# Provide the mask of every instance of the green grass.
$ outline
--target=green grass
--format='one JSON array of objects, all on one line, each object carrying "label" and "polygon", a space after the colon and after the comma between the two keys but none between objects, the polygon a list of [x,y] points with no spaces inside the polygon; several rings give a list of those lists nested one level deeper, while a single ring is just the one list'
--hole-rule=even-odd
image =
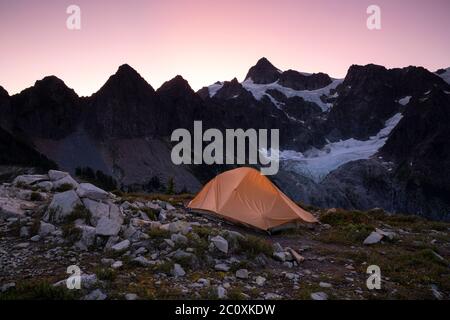
[{"label": "green grass", "polygon": [[79,298],[79,291],[75,290],[69,290],[64,287],[55,287],[47,281],[32,281],[23,282],[17,285],[17,287],[9,290],[5,293],[0,294],[0,300],[73,300]]},{"label": "green grass", "polygon": [[74,222],[79,219],[85,220],[86,221],[90,221],[91,217],[91,214],[89,210],[82,205],[80,204],[78,204],[73,210],[70,214],[65,217],[65,223],[70,223]]},{"label": "green grass", "polygon": [[267,256],[271,257],[273,253],[273,248],[272,244],[268,241],[262,238],[256,236],[250,235],[245,236],[247,237],[242,238],[238,238],[238,246],[237,253],[245,254],[251,257],[254,257],[260,254],[264,254]]},{"label": "green grass", "polygon": [[96,275],[99,280],[108,281],[113,281],[116,279],[117,275],[115,271],[115,270],[108,268],[98,268],[95,272]]},{"label": "green grass", "polygon": [[357,244],[361,244],[370,234],[374,229],[372,226],[364,224],[359,223],[359,224],[350,223],[345,225],[341,224],[323,232],[314,238],[324,243],[331,243],[349,245]]},{"label": "green grass", "polygon": [[82,233],[82,232],[79,228],[75,226],[73,222],[69,223],[67,223],[62,226],[63,237],[71,243],[74,243],[81,239]]}]

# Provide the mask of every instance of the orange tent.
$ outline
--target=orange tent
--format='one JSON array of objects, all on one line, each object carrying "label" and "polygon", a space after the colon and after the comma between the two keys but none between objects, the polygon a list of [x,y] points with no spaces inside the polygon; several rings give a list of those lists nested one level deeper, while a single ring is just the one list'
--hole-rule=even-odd
[{"label": "orange tent", "polygon": [[310,213],[304,210],[298,206],[283,193],[266,177],[260,174],[260,172],[251,168],[242,167],[225,172],[217,176],[205,185],[198,195],[188,204],[188,208],[197,211],[210,213],[231,221],[253,226],[259,229],[266,230],[270,230],[295,221],[302,220],[308,222],[317,222],[317,219]]}]

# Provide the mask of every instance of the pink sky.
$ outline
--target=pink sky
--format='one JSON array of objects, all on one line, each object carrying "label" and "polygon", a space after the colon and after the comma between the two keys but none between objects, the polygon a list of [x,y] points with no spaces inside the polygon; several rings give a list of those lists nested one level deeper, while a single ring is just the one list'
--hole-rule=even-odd
[{"label": "pink sky", "polygon": [[[344,77],[350,64],[378,63],[389,67],[402,67],[410,65],[421,65],[433,71],[442,67],[450,67],[450,0],[420,0],[316,0],[312,1],[292,0],[229,0],[225,1],[205,0],[130,0],[126,1],[104,0],[100,1],[84,0],[0,0],[0,84],[11,94],[19,92],[45,76],[53,74],[62,79],[80,95],[89,95],[99,89],[120,64],[129,63],[155,88],[180,73],[195,90],[219,80],[243,79],[247,71],[263,55],[281,69],[293,69],[306,72],[326,72],[335,77]],[[82,29],[76,32],[66,29],[66,9],[71,3],[82,7]],[[366,8],[371,4],[380,5],[382,12],[382,31],[369,31],[366,27]]]}]

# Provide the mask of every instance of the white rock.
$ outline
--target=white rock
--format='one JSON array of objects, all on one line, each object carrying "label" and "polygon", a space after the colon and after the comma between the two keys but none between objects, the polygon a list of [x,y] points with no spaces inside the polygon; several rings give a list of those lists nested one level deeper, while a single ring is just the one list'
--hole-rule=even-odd
[{"label": "white rock", "polygon": [[237,269],[235,276],[236,274],[236,278],[243,279],[248,279],[249,275],[249,273],[247,269],[239,269],[238,271]]},{"label": "white rock", "polygon": [[60,180],[61,179],[69,175],[67,172],[65,172],[54,170],[49,170],[48,175],[49,179],[52,181]]},{"label": "white rock", "polygon": [[96,233],[97,235],[106,236],[116,236],[119,232],[122,224],[115,220],[111,219],[107,217],[103,217],[97,222],[96,229]]},{"label": "white rock", "polygon": [[43,182],[39,182],[36,186],[41,189],[47,191],[51,191],[53,188],[53,183],[49,181],[41,181]]},{"label": "white rock", "polygon": [[181,277],[185,276],[186,272],[184,270],[181,266],[181,265],[178,264],[174,264],[174,266],[172,270],[172,275],[175,277]]},{"label": "white rock", "polygon": [[99,220],[103,217],[109,217],[109,212],[110,208],[108,204],[86,198],[81,200],[85,206],[90,213],[91,214],[90,223],[94,226],[96,226]]},{"label": "white rock", "polygon": [[217,249],[226,254],[228,253],[228,241],[222,237],[220,236],[216,236],[212,238],[211,237],[211,242],[214,244]]},{"label": "white rock", "polygon": [[328,299],[328,295],[326,293],[322,292],[316,292],[311,294],[311,299],[316,300],[326,300]]},{"label": "white rock", "polygon": [[261,276],[257,276],[255,280],[256,284],[259,286],[263,286],[265,284],[266,280],[267,279]]},{"label": "white rock", "polygon": [[17,186],[22,184],[25,185],[31,185],[41,181],[47,180],[50,178],[46,175],[19,175],[21,176],[17,176],[13,181],[13,185]]},{"label": "white rock", "polygon": [[133,293],[129,293],[125,294],[125,299],[131,301],[136,300],[138,299],[138,295]]},{"label": "white rock", "polygon": [[152,261],[149,261],[149,260],[142,256],[140,256],[132,260],[134,262],[140,265],[145,267],[150,266],[156,264]]},{"label": "white rock", "polygon": [[105,300],[107,297],[107,295],[103,293],[100,289],[96,289],[84,297],[84,300]]},{"label": "white rock", "polygon": [[128,239],[118,243],[111,247],[112,250],[116,252],[121,252],[127,250],[130,246],[130,242]]},{"label": "white rock", "polygon": [[25,209],[33,209],[37,207],[34,203],[14,198],[4,197],[0,197],[0,218],[8,219],[9,218],[23,218],[25,215]]},{"label": "white rock", "polygon": [[274,259],[275,259],[282,262],[286,261],[286,254],[283,252],[274,252],[273,255]]},{"label": "white rock", "polygon": [[65,218],[67,216],[71,214],[77,205],[83,205],[75,191],[70,190],[65,192],[55,194],[47,210],[45,217],[45,221],[58,222],[62,222]]},{"label": "white rock", "polygon": [[284,252],[284,250],[282,246],[281,247],[280,243],[277,242],[273,244],[274,253],[275,252]]},{"label": "white rock", "polygon": [[42,238],[47,236],[54,232],[56,229],[56,227],[52,224],[41,221],[39,231],[38,233],[41,238],[42,236]]},{"label": "white rock", "polygon": [[116,261],[110,266],[114,269],[118,269],[122,267],[123,266],[123,262],[121,261]]},{"label": "white rock", "polygon": [[227,298],[227,290],[222,286],[218,286],[217,289],[217,295],[219,299],[223,299]]},{"label": "white rock", "polygon": [[78,183],[69,175],[66,176],[56,181],[53,181],[53,189],[55,190],[63,186],[64,185],[71,185],[73,189],[76,189],[78,187]]},{"label": "white rock", "polygon": [[275,293],[267,293],[266,295],[265,293],[264,299],[267,300],[278,300],[282,298],[283,297]]},{"label": "white rock", "polygon": [[389,231],[385,231],[377,228],[375,231],[385,237],[390,238],[388,239],[392,240],[396,237],[396,233]]},{"label": "white rock", "polygon": [[364,240],[363,244],[365,245],[369,245],[378,243],[382,240],[383,236],[383,235],[379,233],[374,231]]},{"label": "white rock", "polygon": [[94,227],[83,225],[84,226],[80,226],[77,228],[81,229],[81,238],[80,240],[88,249],[91,245],[92,247],[95,243],[96,230]]},{"label": "white rock", "polygon": [[185,236],[181,234],[172,234],[171,236],[171,240],[175,243],[187,244],[188,242],[188,238]]},{"label": "white rock", "polygon": [[30,241],[36,242],[40,241],[41,237],[38,235],[36,235],[32,237],[31,236]]},{"label": "white rock", "polygon": [[89,183],[80,183],[76,191],[80,198],[88,198],[94,200],[103,200],[109,198],[109,193]]},{"label": "white rock", "polygon": [[220,271],[227,272],[231,269],[230,268],[227,264],[221,263],[215,265],[215,270]]},{"label": "white rock", "polygon": [[325,288],[331,288],[332,286],[332,284],[324,282],[320,282],[319,285],[320,287]]}]

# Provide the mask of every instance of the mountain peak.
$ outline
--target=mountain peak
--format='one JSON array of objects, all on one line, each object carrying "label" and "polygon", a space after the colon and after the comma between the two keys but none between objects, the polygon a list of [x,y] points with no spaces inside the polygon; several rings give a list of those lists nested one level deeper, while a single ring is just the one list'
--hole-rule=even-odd
[{"label": "mountain peak", "polygon": [[245,80],[251,79],[254,83],[261,84],[265,84],[272,83],[278,80],[281,73],[281,71],[274,66],[267,58],[263,57],[263,58],[259,59],[257,63],[252,67],[251,67],[246,76]]},{"label": "mountain peak", "polygon": [[8,97],[9,95],[9,94],[6,89],[4,89],[1,85],[0,87],[0,97]]},{"label": "mountain peak", "polygon": [[181,75],[177,75],[172,79],[162,84],[162,86],[156,91],[160,92],[176,90],[176,91],[194,93],[187,80],[184,79]]},{"label": "mountain peak", "polygon": [[35,82],[35,86],[38,87],[58,88],[68,88],[64,82],[64,81],[53,75],[49,76],[47,76]]},{"label": "mountain peak", "polygon": [[133,93],[145,91],[149,90],[150,92],[154,92],[154,90],[148,82],[133,68],[127,64],[123,64],[117,69],[116,73],[112,75],[100,89],[96,94],[100,92],[112,92],[117,91]]}]

